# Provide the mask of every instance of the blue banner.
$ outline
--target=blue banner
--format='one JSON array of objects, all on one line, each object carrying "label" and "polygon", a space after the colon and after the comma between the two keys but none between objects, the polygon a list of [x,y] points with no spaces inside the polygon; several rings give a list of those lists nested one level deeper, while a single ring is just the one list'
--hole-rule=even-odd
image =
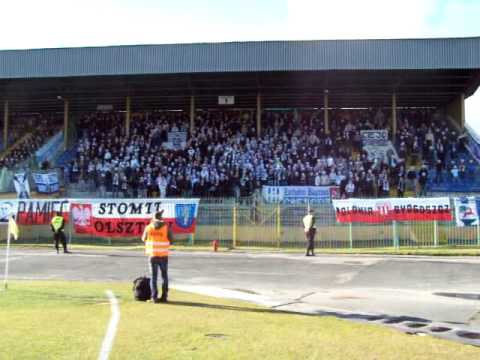
[{"label": "blue banner", "polygon": [[33,173],[33,177],[37,188],[37,192],[42,193],[54,193],[58,192],[60,188],[58,176],[57,172],[50,172],[48,173]]},{"label": "blue banner", "polygon": [[318,203],[329,203],[332,198],[336,198],[339,192],[339,188],[335,186],[263,186],[262,190],[262,194],[265,201],[271,203],[297,204]]}]

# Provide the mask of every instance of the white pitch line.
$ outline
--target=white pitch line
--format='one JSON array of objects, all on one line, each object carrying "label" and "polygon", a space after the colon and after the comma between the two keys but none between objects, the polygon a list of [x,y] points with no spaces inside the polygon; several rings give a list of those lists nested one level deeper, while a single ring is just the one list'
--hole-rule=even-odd
[{"label": "white pitch line", "polygon": [[120,312],[119,308],[118,301],[114,294],[111,290],[107,290],[106,293],[111,305],[111,316],[110,320],[105,337],[104,337],[98,360],[108,360],[113,344],[116,334],[120,317]]}]

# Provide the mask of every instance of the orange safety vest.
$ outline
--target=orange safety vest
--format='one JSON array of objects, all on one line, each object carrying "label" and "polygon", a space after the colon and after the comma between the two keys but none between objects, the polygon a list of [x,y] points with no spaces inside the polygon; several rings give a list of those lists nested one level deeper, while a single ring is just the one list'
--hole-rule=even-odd
[{"label": "orange safety vest", "polygon": [[169,252],[170,242],[168,239],[168,224],[165,224],[158,229],[154,228],[153,224],[149,224],[146,229],[147,237],[145,243],[145,251],[146,255],[153,257],[164,257],[168,256]]}]

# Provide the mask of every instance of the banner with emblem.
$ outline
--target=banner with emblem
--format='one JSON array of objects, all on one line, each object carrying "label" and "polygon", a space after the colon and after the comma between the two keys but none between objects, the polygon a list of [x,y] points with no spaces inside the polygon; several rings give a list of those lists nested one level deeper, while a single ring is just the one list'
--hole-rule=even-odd
[{"label": "banner with emblem", "polygon": [[194,233],[195,229],[198,210],[199,199],[93,199],[77,200],[71,200],[71,215],[75,232],[79,234],[89,234],[102,237],[136,237],[142,235],[145,227],[151,220],[154,214],[159,211],[163,211],[163,220],[169,223],[173,232],[187,234]]},{"label": "banner with emblem", "polygon": [[451,221],[453,217],[449,198],[445,197],[439,197],[437,198],[396,198],[374,199],[359,199],[333,200],[333,204],[335,211],[337,221],[341,223],[359,222],[370,223],[378,223],[392,221]]},{"label": "banner with emblem", "polygon": [[0,223],[4,223],[8,222],[8,217],[13,215],[19,225],[49,225],[51,220],[56,213],[60,212],[66,221],[69,219],[70,203],[68,199],[5,199],[0,201]]},{"label": "banner with emblem", "polygon": [[474,197],[462,197],[460,198],[455,198],[454,201],[455,207],[455,211],[456,225],[460,227],[471,226],[475,226],[479,225],[479,215],[478,211],[479,207],[479,200]]}]

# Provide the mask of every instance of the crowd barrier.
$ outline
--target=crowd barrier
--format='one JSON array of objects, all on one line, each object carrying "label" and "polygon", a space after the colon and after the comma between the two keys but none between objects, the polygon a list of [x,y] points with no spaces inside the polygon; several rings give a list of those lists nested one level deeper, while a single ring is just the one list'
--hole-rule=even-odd
[{"label": "crowd barrier", "polygon": [[[190,235],[176,235],[176,243],[188,246],[209,246],[216,239],[223,248],[259,247],[285,249],[292,248],[301,248],[305,246],[305,241],[302,220],[309,207],[315,210],[317,228],[316,247],[328,249],[380,248],[443,247],[464,246],[475,247],[480,246],[480,226],[458,227],[455,221],[400,221],[377,224],[355,223],[340,224],[336,220],[334,209],[331,204],[316,204],[312,205],[302,204],[291,205],[277,204],[266,204],[254,201],[241,204],[229,199],[217,202],[200,202],[195,233]],[[76,234],[70,222],[66,227],[66,234],[71,244],[141,245],[140,237],[124,238],[99,238],[92,235]],[[20,225],[21,238],[18,243],[41,244],[53,242],[50,226],[44,225],[24,226]],[[6,226],[2,226],[1,243],[6,241]]]}]

